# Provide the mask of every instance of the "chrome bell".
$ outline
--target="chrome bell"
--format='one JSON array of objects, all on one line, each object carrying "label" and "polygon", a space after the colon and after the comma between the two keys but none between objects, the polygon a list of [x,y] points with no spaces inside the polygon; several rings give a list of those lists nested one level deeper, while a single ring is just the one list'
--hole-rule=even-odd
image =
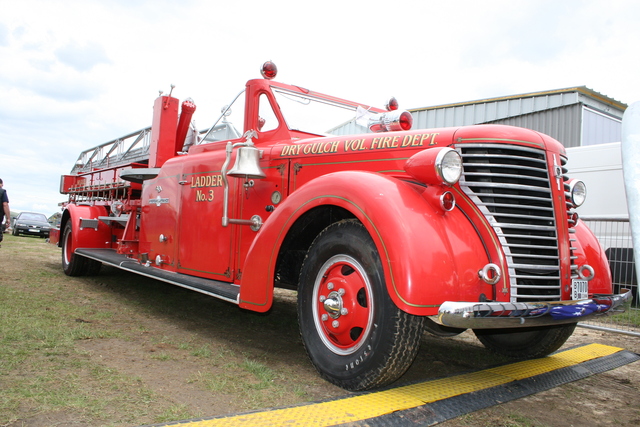
[{"label": "chrome bell", "polygon": [[235,165],[226,175],[238,178],[255,179],[262,179],[266,177],[266,175],[261,169],[259,165],[260,152],[255,146],[242,146],[237,149]]}]

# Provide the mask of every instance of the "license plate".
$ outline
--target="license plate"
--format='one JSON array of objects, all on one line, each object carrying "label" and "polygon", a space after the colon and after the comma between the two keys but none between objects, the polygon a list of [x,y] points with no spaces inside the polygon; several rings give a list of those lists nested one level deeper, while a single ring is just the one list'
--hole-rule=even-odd
[{"label": "license plate", "polygon": [[28,232],[40,233],[39,232],[41,231],[37,229],[29,229]]},{"label": "license plate", "polygon": [[572,300],[579,300],[588,298],[588,282],[585,280],[577,280],[573,279],[572,282]]}]

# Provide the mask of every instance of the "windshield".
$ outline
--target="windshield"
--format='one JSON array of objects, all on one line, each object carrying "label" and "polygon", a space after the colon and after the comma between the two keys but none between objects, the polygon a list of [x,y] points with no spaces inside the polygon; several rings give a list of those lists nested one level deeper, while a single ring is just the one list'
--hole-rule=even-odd
[{"label": "windshield", "polygon": [[47,218],[42,214],[32,213],[21,213],[18,219],[20,220],[29,221],[34,221],[47,222]]},{"label": "windshield", "polygon": [[[323,98],[302,94],[277,87],[271,87],[289,129],[309,133],[320,135],[327,135],[340,134],[336,131],[349,122],[353,122],[356,118],[356,107],[351,105]],[[362,132],[366,129],[362,127]]]},{"label": "windshield", "polygon": [[211,128],[200,131],[202,140],[198,143],[205,143],[217,141],[222,141],[240,138],[242,135],[242,130],[244,121],[245,105],[245,99],[244,95],[245,91],[243,90],[235,97],[231,103],[222,107],[221,114]]},{"label": "windshield", "polygon": [[[291,130],[317,135],[342,135],[368,132],[367,126],[362,126],[360,121],[356,122],[357,117],[369,114],[368,108],[336,99],[306,94],[276,86],[271,86],[271,90],[284,117],[286,126]],[[242,137],[245,111],[245,91],[241,91],[231,103],[226,105],[221,109],[221,113],[213,126],[200,132],[200,139],[198,143],[205,143],[230,140]],[[261,94],[259,101],[260,131],[264,132],[277,128],[279,122],[265,94]]]}]

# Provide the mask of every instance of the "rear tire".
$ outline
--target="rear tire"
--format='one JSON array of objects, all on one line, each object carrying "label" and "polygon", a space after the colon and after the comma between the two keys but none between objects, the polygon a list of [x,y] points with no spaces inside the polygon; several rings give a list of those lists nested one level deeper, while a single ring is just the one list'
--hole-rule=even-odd
[{"label": "rear tire", "polygon": [[364,390],[387,385],[398,379],[411,365],[418,351],[423,327],[423,318],[407,314],[395,306],[387,292],[381,261],[373,241],[362,224],[354,220],[347,220],[330,225],[314,241],[305,259],[301,270],[298,297],[298,312],[301,335],[306,350],[312,362],[322,377],[334,384],[348,390]]},{"label": "rear tire", "polygon": [[519,359],[525,359],[543,357],[559,349],[572,334],[577,324],[572,322],[572,324],[549,326],[543,327],[516,329],[502,329],[496,330],[492,329],[478,330],[474,330],[475,335],[483,344],[487,348],[495,353],[509,357]]},{"label": "rear tire", "polygon": [[73,242],[73,234],[71,221],[68,221],[65,226],[62,238],[62,264],[65,274],[69,276],[95,275],[99,273],[102,264],[100,262],[86,258],[80,255],[74,253],[75,249]]}]

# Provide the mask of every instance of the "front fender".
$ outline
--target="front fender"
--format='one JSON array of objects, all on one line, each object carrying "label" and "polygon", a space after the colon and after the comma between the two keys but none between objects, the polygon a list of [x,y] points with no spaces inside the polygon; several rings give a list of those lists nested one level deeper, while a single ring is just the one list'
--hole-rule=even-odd
[{"label": "front fender", "polygon": [[371,172],[347,171],[324,175],[304,185],[285,200],[265,223],[251,246],[244,264],[240,301],[242,307],[264,312],[271,306],[275,266],[280,248],[288,232],[298,219],[311,209],[324,205],[334,205],[350,211],[367,228],[380,254],[389,294],[396,305],[403,310],[416,315],[435,315],[439,305],[446,300],[458,300],[462,298],[477,300],[482,292],[490,295],[491,289],[483,287],[476,272],[488,262],[484,248],[474,229],[460,210],[444,213],[432,204],[428,196],[415,186],[391,177]]},{"label": "front fender", "polygon": [[580,219],[575,227],[575,235],[577,242],[574,254],[576,256],[575,263],[580,268],[586,264],[590,265],[594,270],[594,277],[589,282],[589,294],[610,294],[613,292],[611,271],[604,250],[596,237],[590,229]]},{"label": "front fender", "polygon": [[[79,248],[111,248],[111,228],[104,223],[98,220],[98,216],[107,216],[106,208],[102,206],[90,206],[69,204],[65,210],[61,224],[61,233],[63,233],[67,222],[71,221],[72,231],[72,252]],[[97,219],[97,227],[82,227],[82,219]]]}]

